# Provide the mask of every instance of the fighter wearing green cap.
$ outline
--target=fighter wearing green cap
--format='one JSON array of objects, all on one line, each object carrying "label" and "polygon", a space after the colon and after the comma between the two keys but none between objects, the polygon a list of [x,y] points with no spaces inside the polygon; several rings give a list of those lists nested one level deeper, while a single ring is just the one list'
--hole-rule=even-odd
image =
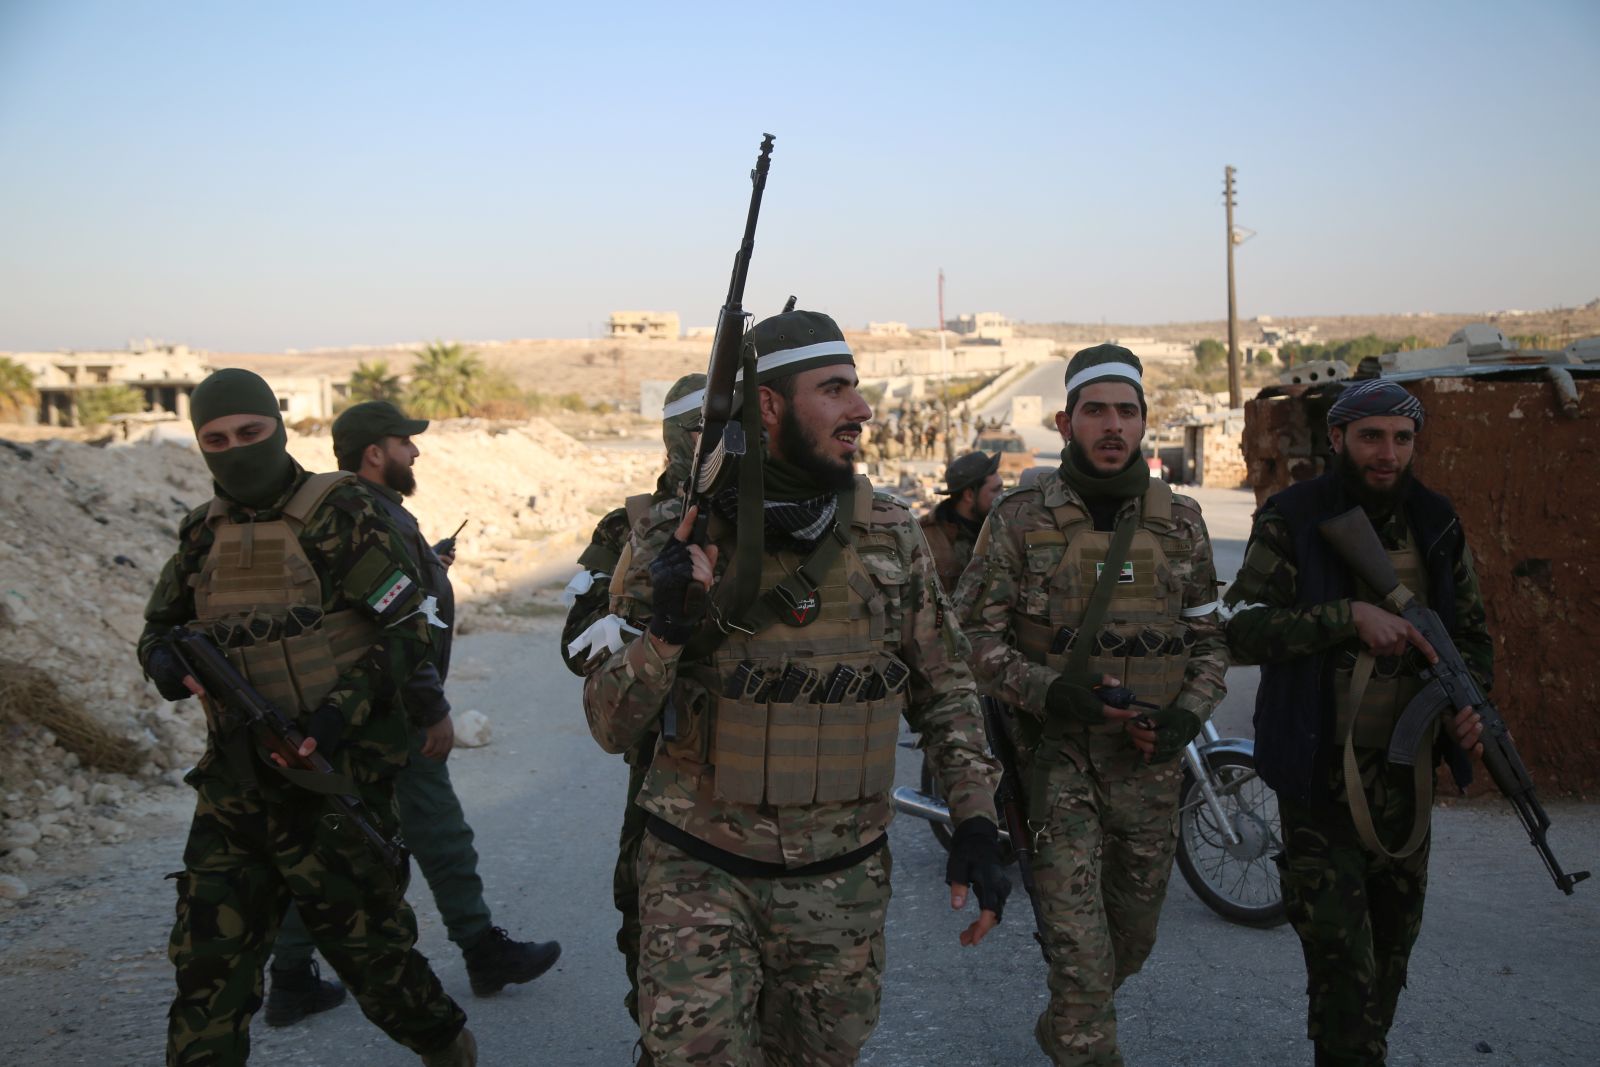
[{"label": "fighter wearing green cap", "polygon": [[[441,693],[405,703],[412,728],[410,756],[394,781],[402,833],[427,882],[451,940],[461,949],[473,993],[490,996],[508,984],[529,982],[546,972],[561,955],[559,942],[518,942],[492,922],[480,875],[473,834],[454,789],[446,761],[455,739],[448,705]],[[448,671],[455,612],[448,569],[455,559],[453,545],[441,555],[422,535],[417,520],[401,501],[417,489],[413,467],[421,452],[412,438],[427,429],[429,420],[411,419],[389,401],[368,401],[351,406],[339,415],[332,427],[333,450],[339,469],[356,474],[378,508],[393,525],[409,561],[419,577],[424,597],[432,597],[432,655],[411,684],[414,689],[434,682],[441,690]],[[296,908],[290,907],[280,931],[270,968],[272,980],[265,1015],[268,1025],[284,1026],[338,1002],[326,982],[318,982],[313,971],[313,941]]]},{"label": "fighter wearing green cap", "polygon": [[[572,600],[561,638],[561,653],[568,668],[581,677],[600,666],[607,655],[621,648],[630,631],[624,620],[610,614],[608,584],[613,574],[626,567],[630,527],[645,521],[650,509],[680,494],[693,456],[694,439],[699,427],[706,375],[695,373],[680,377],[667,392],[662,412],[662,428],[667,460],[653,493],[635,495],[601,519],[579,560],[580,570],[566,589]],[[613,878],[613,901],[622,918],[616,941],[623,956],[630,986],[623,1002],[634,1021],[638,1022],[638,990],[637,977],[639,942],[637,857],[645,832],[646,812],[635,804],[658,740],[652,729],[624,753],[630,770],[617,858]]]},{"label": "fighter wearing green cap", "polygon": [[[1004,495],[991,512],[956,594],[956,612],[974,648],[970,663],[985,690],[1007,706],[1026,788],[1027,820],[1036,833],[1034,871],[1044,919],[1051,999],[1034,1030],[1041,1047],[1056,1065],[1120,1065],[1113,993],[1150,955],[1174,853],[1181,766],[1176,759],[1224,694],[1225,650],[1216,619],[1217,595],[1211,547],[1198,505],[1151,478],[1140,450],[1146,411],[1139,359],[1121,346],[1103,345],[1078,352],[1067,366],[1067,406],[1054,417],[1065,444],[1060,468]],[[1158,711],[1110,707],[1094,690],[1121,685]]]},{"label": "fighter wearing green cap", "polygon": [[977,451],[962,455],[948,464],[945,474],[944,500],[919,521],[933,556],[942,587],[948,596],[953,596],[960,577],[971,557],[974,545],[984,522],[1003,486],[998,471],[1000,456]]},{"label": "fighter wearing green cap", "polygon": [[262,1004],[263,967],[283,910],[294,900],[321,949],[372,1021],[435,1067],[475,1063],[475,1046],[464,1016],[415,949],[416,921],[403,896],[407,875],[329,811],[326,798],[281,775],[288,771],[261,755],[260,739],[204,693],[164,637],[174,626],[198,629],[216,642],[234,667],[308,736],[299,754],[324,756],[386,834],[397,828],[393,778],[409,758],[409,726],[396,695],[426,717],[438,681],[423,682],[432,648],[416,571],[388,523],[352,474],[309,475],[290,456],[277,400],[267,382],[249,371],[225,368],[195,388],[190,411],[200,448],[215,481],[215,498],[183,520],[177,553],[167,562],[146,609],[138,656],[148,675],[168,700],[200,693],[209,721],[206,751],[187,779],[198,798],[178,881],[177,919],[168,945],[179,988],[169,1015],[168,1065],[245,1063],[250,1018]]},{"label": "fighter wearing green cap", "polygon": [[[641,630],[585,679],[585,708],[591,730],[606,751],[623,752],[654,730],[661,736],[637,801],[648,817],[640,858],[639,1011],[643,1042],[656,1067],[765,1063],[853,1064],[877,1021],[889,871],[886,830],[900,716],[918,730],[958,825],[947,875],[956,908],[975,890],[983,913],[960,937],[975,944],[998,922],[1009,885],[999,867],[993,798],[997,770],[988,756],[963,638],[950,617],[923,537],[909,511],[852,473],[858,435],[873,413],[859,394],[851,350],[832,318],[794,310],[762,321],[744,337],[756,356],[755,377],[740,394],[766,437],[756,518],[737,519],[749,483],[730,486],[712,497],[707,546],[686,544],[695,519],[676,498],[658,504],[632,540],[630,564],[613,579],[614,611]],[[750,571],[733,559],[740,534],[758,536]],[[688,595],[696,581],[707,589],[704,600]],[[740,589],[759,592],[748,600],[724,595]]]}]

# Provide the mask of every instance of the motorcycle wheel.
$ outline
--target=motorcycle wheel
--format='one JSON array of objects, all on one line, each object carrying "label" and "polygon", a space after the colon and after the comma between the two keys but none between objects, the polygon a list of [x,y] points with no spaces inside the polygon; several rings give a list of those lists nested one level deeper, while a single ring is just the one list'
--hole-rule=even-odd
[{"label": "motorcycle wheel", "polygon": [[1221,917],[1244,926],[1273,927],[1286,921],[1278,870],[1272,856],[1282,848],[1276,795],[1256,773],[1253,757],[1245,753],[1224,751],[1204,755],[1221,806],[1241,841],[1230,847],[1192,772],[1186,767],[1181,794],[1176,862],[1194,894]]}]

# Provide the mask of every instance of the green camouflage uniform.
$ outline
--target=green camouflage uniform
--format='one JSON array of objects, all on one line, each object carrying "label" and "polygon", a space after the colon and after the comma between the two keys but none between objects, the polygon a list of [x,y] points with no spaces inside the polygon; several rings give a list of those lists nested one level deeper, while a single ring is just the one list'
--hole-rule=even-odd
[{"label": "green camouflage uniform", "polygon": [[[645,839],[639,866],[642,939],[639,977],[641,1029],[657,1067],[765,1064],[852,1064],[877,1021],[890,862],[886,845],[842,870],[790,877],[780,873],[869,849],[884,837],[892,812],[886,788],[855,800],[786,805],[734,803],[718,799],[710,759],[712,730],[679,695],[677,741],[661,740],[637,802],[652,818],[741,861],[779,869],[775,876],[742,876],[685,852],[654,831]],[[877,648],[897,655],[910,670],[905,717],[919,733],[958,823],[971,816],[992,819],[997,770],[988,756],[974,687],[964,660],[969,647],[951,618],[916,520],[886,494],[872,498],[869,526],[856,534],[858,556],[880,601],[884,633]],[[663,705],[679,680],[681,652],[663,659],[646,633],[609,658],[585,683],[585,708],[591,730],[606,751],[623,752],[657,728]],[[652,602],[648,566],[679,525],[681,501],[660,501],[634,535],[631,565],[613,586],[615,610],[643,628]],[[720,578],[734,554],[731,535],[718,540]]]},{"label": "green camouflage uniform", "polygon": [[[1287,914],[1301,940],[1308,972],[1308,1037],[1316,1043],[1318,1064],[1332,1066],[1382,1064],[1410,952],[1420,930],[1427,880],[1428,840],[1409,856],[1398,860],[1373,855],[1361,844],[1346,803],[1346,781],[1338,759],[1329,762],[1323,791],[1332,803],[1310,806],[1278,796],[1285,845],[1279,864]],[[1298,606],[1294,542],[1287,522],[1270,502],[1257,514],[1242,569],[1223,600],[1234,613],[1227,625],[1228,644],[1237,663],[1275,663],[1327,652],[1349,661],[1361,648],[1347,598],[1308,607]],[[1377,836],[1392,848],[1404,840],[1416,816],[1411,767],[1389,765],[1383,748],[1357,746],[1356,758]],[[1474,675],[1486,690],[1492,671],[1492,645],[1470,551],[1465,548],[1453,571],[1456,628],[1451,636]],[[1409,538],[1406,520],[1398,511],[1376,525],[1385,548],[1395,552]]]},{"label": "green camouflage uniform", "polygon": [[[1181,760],[1148,765],[1121,727],[1071,725],[1048,773],[1048,813],[1028,813],[1048,823],[1033,860],[1049,949],[1051,1002],[1034,1029],[1040,1046],[1057,1065],[1120,1065],[1113,994],[1123,981],[1140,969],[1152,948],[1175,848]],[[1009,491],[995,504],[958,588],[955,611],[973,647],[972,667],[985,691],[1013,708],[1023,780],[1028,781],[1039,757],[1047,690],[1061,671],[1033,660],[1016,646],[1017,625],[1047,625],[1053,575],[1068,546],[1062,543],[1051,508],[1085,505],[1053,470],[1029,486]],[[1173,703],[1204,721],[1224,695],[1225,649],[1215,615],[1216,587],[1211,545],[1198,505],[1191,498],[1173,496],[1171,526],[1159,537],[1171,574],[1153,576],[1181,597],[1182,619],[1195,638]],[[1142,506],[1136,497],[1124,503],[1118,515]],[[1138,683],[1115,671],[1137,690]]]},{"label": "green camouflage uniform", "polygon": [[[450,1045],[466,1019],[414,947],[417,932],[413,912],[403,897],[406,873],[392,870],[354,829],[328,826],[326,801],[281,779],[258,757],[243,730],[211,724],[204,756],[186,778],[198,797],[178,884],[177,917],[168,946],[179,989],[169,1015],[168,1065],[242,1064],[248,1056],[250,1018],[261,1007],[264,965],[285,908],[295,900],[323,953],[353,993],[367,1016],[395,1040],[422,1054]],[[421,614],[402,619],[418,602],[416,573],[367,493],[351,483],[334,488],[297,536],[320,581],[324,613],[353,609],[374,615],[373,601],[402,574],[410,583],[408,593],[380,617],[394,619],[371,650],[340,676],[325,700],[340,710],[346,726],[331,760],[336,771],[352,777],[370,814],[392,835],[398,823],[392,778],[408,760],[410,725],[394,696],[430,655],[427,623]],[[179,549],[166,565],[145,610],[146,626],[138,646],[141,662],[165,632],[196,618],[193,587],[215,539],[203,506],[190,514],[179,529]],[[275,504],[254,516],[269,521],[309,476],[297,467],[290,485]],[[234,506],[230,519],[251,522],[250,512]]]}]

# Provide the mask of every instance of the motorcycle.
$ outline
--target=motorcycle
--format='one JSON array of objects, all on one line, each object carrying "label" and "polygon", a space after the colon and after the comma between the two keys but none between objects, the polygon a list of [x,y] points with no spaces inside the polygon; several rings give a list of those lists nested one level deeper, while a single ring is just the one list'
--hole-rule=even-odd
[{"label": "motorcycle", "polygon": [[[1282,849],[1276,795],[1256,773],[1251,739],[1221,737],[1215,726],[1208,720],[1197,738],[1186,746],[1178,818],[1177,865],[1196,896],[1222,918],[1243,925],[1271,928],[1286,920],[1274,855]],[[890,793],[895,810],[928,821],[937,840],[948,851],[953,824],[932,769],[924,757],[919,788],[897,787]],[[1009,846],[1009,835],[1001,829],[1002,845]],[[1013,862],[1008,848],[1005,860]]]}]

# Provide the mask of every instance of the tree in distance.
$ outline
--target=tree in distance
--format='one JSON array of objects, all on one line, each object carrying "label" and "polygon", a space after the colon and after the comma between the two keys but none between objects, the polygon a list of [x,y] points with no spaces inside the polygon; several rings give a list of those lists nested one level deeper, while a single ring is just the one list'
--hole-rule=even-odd
[{"label": "tree in distance", "polygon": [[446,344],[437,340],[416,353],[417,361],[413,368],[412,379],[406,398],[408,412],[414,417],[437,419],[462,417],[469,414],[478,402],[478,395],[484,370],[482,362],[476,353],[466,351],[459,343]]},{"label": "tree in distance", "polygon": [[1227,348],[1215,339],[1206,338],[1194,346],[1194,355],[1197,367],[1203,371],[1212,369],[1225,363],[1227,358]]},{"label": "tree in distance", "polygon": [[32,373],[24,366],[8,358],[0,357],[0,418],[13,420],[32,410],[38,402]]},{"label": "tree in distance", "polygon": [[371,363],[361,362],[351,376],[348,388],[350,402],[355,403],[370,401],[387,401],[398,405],[404,397],[404,390],[397,375],[390,373],[387,361],[380,359]]},{"label": "tree in distance", "polygon": [[78,392],[76,402],[78,424],[85,426],[94,426],[106,422],[114,415],[141,412],[147,408],[142,390],[123,385],[113,385],[107,387],[86,389]]}]

